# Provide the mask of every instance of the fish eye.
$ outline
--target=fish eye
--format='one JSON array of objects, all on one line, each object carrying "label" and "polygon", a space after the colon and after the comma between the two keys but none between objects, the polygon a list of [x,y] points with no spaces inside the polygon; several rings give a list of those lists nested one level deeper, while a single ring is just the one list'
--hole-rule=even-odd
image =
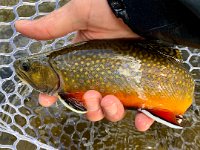
[{"label": "fish eye", "polygon": [[30,64],[28,62],[24,62],[21,64],[21,68],[25,71],[26,71],[26,72],[30,70]]}]

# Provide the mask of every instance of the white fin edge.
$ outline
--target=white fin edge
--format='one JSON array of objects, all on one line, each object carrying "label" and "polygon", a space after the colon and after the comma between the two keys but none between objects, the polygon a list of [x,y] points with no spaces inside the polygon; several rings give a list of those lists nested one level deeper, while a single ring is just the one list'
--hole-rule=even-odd
[{"label": "white fin edge", "polygon": [[137,110],[143,113],[147,116],[151,118],[160,123],[175,129],[183,129],[183,127],[173,124],[164,120],[160,118],[155,116],[146,110],[140,109]]},{"label": "white fin edge", "polygon": [[81,111],[77,110],[70,106],[59,96],[58,96],[60,101],[61,101],[62,104],[70,110],[74,112],[80,114],[84,114],[88,112],[86,111]]}]

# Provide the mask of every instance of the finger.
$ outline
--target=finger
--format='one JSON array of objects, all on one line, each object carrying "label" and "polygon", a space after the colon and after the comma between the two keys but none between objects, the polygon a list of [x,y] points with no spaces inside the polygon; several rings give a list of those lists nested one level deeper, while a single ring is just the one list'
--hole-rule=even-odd
[{"label": "finger", "polygon": [[135,126],[139,131],[143,131],[143,132],[149,129],[152,124],[153,124],[154,120],[145,115],[146,114],[141,113],[137,113],[136,117],[135,118]]},{"label": "finger", "polygon": [[83,99],[85,100],[85,104],[87,109],[87,115],[86,113],[87,118],[91,121],[97,121],[101,120],[104,116],[100,106],[100,101],[102,97],[100,93],[96,91],[92,90],[88,91],[84,94]]},{"label": "finger", "polygon": [[39,102],[42,106],[47,107],[51,106],[52,105],[57,101],[57,97],[53,96],[50,96],[46,94],[40,94],[39,97]]},{"label": "finger", "polygon": [[80,31],[78,31],[72,41],[72,43],[76,43],[84,41],[87,41],[88,39],[88,38],[84,36],[84,34]]},{"label": "finger", "polygon": [[101,102],[101,106],[103,110],[105,117],[109,120],[115,122],[121,120],[124,116],[124,108],[120,101],[113,95],[108,95],[104,97]]},{"label": "finger", "polygon": [[20,32],[25,35],[31,38],[42,40],[52,39],[63,36],[73,31],[79,30],[85,28],[84,21],[83,22],[84,17],[82,18],[80,18],[77,12],[79,11],[77,9],[76,11],[76,6],[74,3],[74,1],[70,1],[70,2],[59,9],[54,11],[48,15],[39,19],[31,21],[26,20],[16,21],[15,26],[18,32]]}]

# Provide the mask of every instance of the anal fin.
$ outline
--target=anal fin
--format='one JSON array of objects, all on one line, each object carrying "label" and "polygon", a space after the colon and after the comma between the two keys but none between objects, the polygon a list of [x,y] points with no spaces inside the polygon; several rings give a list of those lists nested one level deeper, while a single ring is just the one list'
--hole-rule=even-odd
[{"label": "anal fin", "polygon": [[158,122],[163,124],[172,128],[178,129],[182,129],[183,127],[182,128],[180,124],[182,120],[182,116],[178,115],[178,116],[171,112],[166,110],[159,110],[149,109],[147,110],[143,109],[139,109],[140,112],[144,113],[144,114]]}]

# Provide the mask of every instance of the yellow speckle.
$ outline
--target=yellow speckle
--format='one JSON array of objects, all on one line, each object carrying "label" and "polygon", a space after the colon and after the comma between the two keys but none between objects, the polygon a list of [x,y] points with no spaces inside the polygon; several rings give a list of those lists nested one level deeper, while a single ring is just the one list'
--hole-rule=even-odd
[{"label": "yellow speckle", "polygon": [[170,65],[169,64],[165,67],[170,68]]},{"label": "yellow speckle", "polygon": [[136,53],[131,54],[134,56],[132,57],[136,57]]},{"label": "yellow speckle", "polygon": [[151,64],[147,64],[148,67],[152,65]]},{"label": "yellow speckle", "polygon": [[109,69],[108,72],[108,74],[111,74],[112,73]]},{"label": "yellow speckle", "polygon": [[78,66],[78,63],[76,61],[75,66]]},{"label": "yellow speckle", "polygon": [[88,72],[85,72],[85,75],[88,75]]},{"label": "yellow speckle", "polygon": [[148,60],[151,60],[152,58],[152,56],[148,56]]},{"label": "yellow speckle", "polygon": [[83,60],[82,62],[81,60],[81,64],[84,64]]},{"label": "yellow speckle", "polygon": [[86,65],[89,66],[90,64],[91,63],[87,62]]},{"label": "yellow speckle", "polygon": [[171,78],[172,76],[172,74],[168,74],[168,77]]},{"label": "yellow speckle", "polygon": [[115,89],[111,92],[116,93],[117,91]]},{"label": "yellow speckle", "polygon": [[95,69],[98,71],[101,69],[99,68]]},{"label": "yellow speckle", "polygon": [[80,68],[80,72],[84,71],[83,70],[83,68]]},{"label": "yellow speckle", "polygon": [[79,78],[80,76],[81,75],[77,74],[76,77]]},{"label": "yellow speckle", "polygon": [[68,78],[65,78],[66,81],[68,81]]},{"label": "yellow speckle", "polygon": [[151,73],[153,71],[150,69],[149,68],[148,73]]},{"label": "yellow speckle", "polygon": [[102,58],[102,62],[105,62],[107,60],[103,59]]},{"label": "yellow speckle", "polygon": [[120,78],[120,76],[119,75],[115,75],[116,78]]},{"label": "yellow speckle", "polygon": [[103,81],[103,78],[100,76],[99,80]]},{"label": "yellow speckle", "polygon": [[98,74],[95,74],[96,79],[98,76]]},{"label": "yellow speckle", "polygon": [[152,76],[154,80],[157,76],[155,75],[154,75]]},{"label": "yellow speckle", "polygon": [[151,75],[147,75],[148,78],[151,78]]},{"label": "yellow speckle", "polygon": [[116,65],[120,65],[122,63],[118,62],[117,61]]},{"label": "yellow speckle", "polygon": [[91,59],[90,57],[85,59],[88,61],[92,60]]},{"label": "yellow speckle", "polygon": [[99,63],[101,61],[97,60],[96,59],[96,63]]}]

